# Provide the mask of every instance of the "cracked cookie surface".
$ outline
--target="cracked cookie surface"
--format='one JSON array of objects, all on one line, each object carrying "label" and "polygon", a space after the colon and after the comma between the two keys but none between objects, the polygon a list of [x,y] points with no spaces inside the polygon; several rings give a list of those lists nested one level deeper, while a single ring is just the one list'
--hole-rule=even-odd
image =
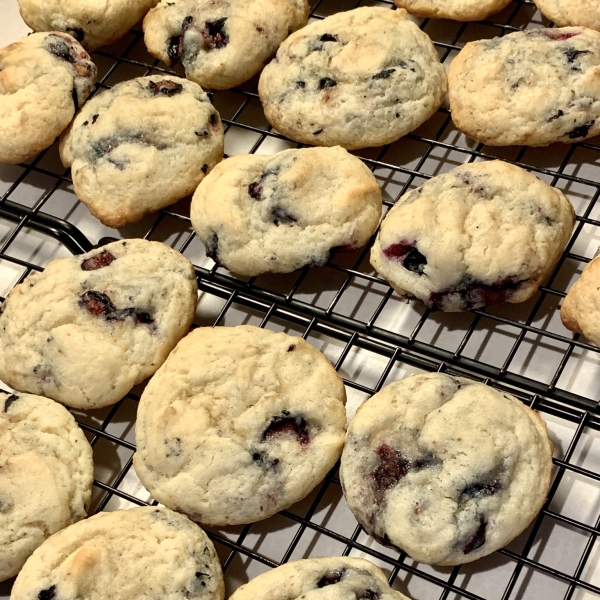
[{"label": "cracked cookie surface", "polygon": [[155,499],[199,522],[211,525],[243,524],[265,519],[306,496],[325,476],[340,456],[346,420],[344,384],[326,357],[301,338],[249,326],[197,328],[183,339],[149,383],[141,397],[137,415],[136,436],[137,451],[133,460],[139,478]]},{"label": "cracked cookie surface", "polygon": [[213,545],[203,530],[184,516],[162,507],[150,506],[110,512],[103,512],[65,529],[45,542],[29,559],[13,585],[11,600],[67,600],[75,598],[90,600],[130,600],[136,598],[159,598],[167,600],[224,600],[224,585],[220,564]]},{"label": "cracked cookie surface", "polygon": [[484,19],[491,15],[496,13],[504,8],[509,4],[511,0],[394,0],[395,5],[400,8],[404,8],[410,13],[421,17],[451,19],[459,21],[471,21]]},{"label": "cracked cookie surface", "polygon": [[345,498],[354,515],[367,532],[383,544],[403,549],[415,560],[429,564],[452,565],[470,562],[487,555],[507,544],[524,530],[542,507],[550,485],[553,446],[548,437],[544,421],[533,411],[511,396],[470,380],[437,373],[413,376],[389,385],[362,405],[349,426],[341,462],[340,476]]},{"label": "cracked cookie surface", "polygon": [[79,256],[53,260],[43,272],[31,275],[21,284],[12,289],[0,311],[0,378],[13,388],[50,397],[69,406],[80,408],[99,408],[117,402],[134,386],[156,371],[180,338],[187,332],[195,314],[197,287],[193,266],[184,256],[162,243],[131,239],[112,243]]},{"label": "cracked cookie surface", "polygon": [[600,30],[600,5],[596,2],[592,2],[589,0],[534,0],[536,5],[542,13],[558,27],[577,26],[585,27],[596,30]]},{"label": "cracked cookie surface", "polygon": [[93,473],[92,450],[84,434],[68,411],[56,402],[37,395],[0,392],[0,582],[15,576],[33,551],[51,535],[85,517],[90,502]]},{"label": "cracked cookie surface", "polygon": [[217,3],[212,0],[163,0],[144,18],[144,33],[146,46],[151,54],[171,66],[181,61],[188,78],[205,88],[214,89],[227,89],[243,83],[261,70],[264,65],[273,55],[283,40],[292,32],[307,24],[310,5],[304,0],[224,0]]},{"label": "cracked cookie surface", "polygon": [[371,264],[394,288],[400,295],[418,300],[430,309],[452,312],[468,310],[505,302],[518,303],[529,299],[552,271],[571,235],[575,222],[575,212],[569,200],[558,190],[551,187],[523,169],[500,161],[488,161],[463,165],[436,177],[400,198],[384,219],[371,253]]},{"label": "cracked cookie surface", "polygon": [[497,146],[517,145],[544,146],[554,142],[573,143],[600,133],[600,78],[596,75],[600,69],[600,33],[581,27],[555,29],[537,28],[509,34],[501,38],[471,42],[466,45],[451,63],[449,71],[449,98],[453,121],[466,135],[486,144]]},{"label": "cracked cookie surface", "polygon": [[324,598],[328,600],[409,600],[406,596],[395,590],[391,589],[384,573],[370,561],[353,557],[324,557],[289,562],[256,577],[236,590],[229,600],[279,600],[283,598],[290,600],[316,600]]},{"label": "cracked cookie surface", "polygon": [[62,33],[53,32],[32,34],[0,50],[0,161],[15,164],[31,158],[52,144],[67,127],[78,109],[88,98],[97,75],[97,70],[89,55],[73,37]]},{"label": "cracked cookie surface", "polygon": [[110,227],[119,228],[173,203],[193,192],[205,175],[221,160],[223,155],[224,133],[219,115],[207,96],[197,84],[181,78],[163,75],[153,75],[122,82],[96,96],[85,105],[61,140],[61,158],[66,167],[70,165],[75,194],[102,223]]},{"label": "cracked cookie surface", "polygon": [[379,221],[382,203],[381,191],[375,178],[363,162],[340,147],[287,150],[272,156],[258,155],[243,155],[230,158],[218,165],[199,186],[193,197],[191,215],[193,227],[212,258],[235,273],[252,276],[267,272],[287,273],[307,265],[321,267],[335,250],[350,250],[363,246],[374,232]]},{"label": "cracked cookie surface", "polygon": [[308,25],[293,34],[281,44],[275,59],[262,71],[259,83],[259,95],[268,121],[280,132],[296,141],[319,146],[341,145],[348,150],[389,144],[415,129],[429,118],[441,104],[446,92],[446,74],[431,40],[416,24],[407,19],[406,11],[381,8],[363,7],[333,15]]}]

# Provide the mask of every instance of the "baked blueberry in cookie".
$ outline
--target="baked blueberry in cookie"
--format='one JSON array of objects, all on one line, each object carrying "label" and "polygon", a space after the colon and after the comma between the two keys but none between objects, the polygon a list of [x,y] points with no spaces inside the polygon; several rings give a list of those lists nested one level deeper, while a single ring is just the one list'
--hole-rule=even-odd
[{"label": "baked blueberry in cookie", "polygon": [[218,3],[211,0],[162,0],[144,19],[145,42],[149,52],[171,66],[181,61],[188,78],[205,88],[214,89],[228,89],[244,82],[260,71],[286,37],[291,33],[307,23],[309,10],[307,0],[222,0]]},{"label": "baked blueberry in cookie", "polygon": [[432,18],[452,19],[459,21],[467,21],[482,20],[506,7],[510,2],[510,0],[393,0],[397,7],[406,9],[410,13],[421,17]]},{"label": "baked blueberry in cookie", "polygon": [[572,143],[600,133],[600,82],[595,74],[600,67],[600,33],[581,26],[558,29],[537,28],[508,34],[504,37],[467,43],[451,64],[449,74],[449,99],[454,123],[467,135],[485,144],[501,146],[512,145],[544,146],[554,142]]},{"label": "baked blueberry in cookie", "polygon": [[575,213],[571,204],[563,194],[520,168],[500,161],[489,161],[463,165],[436,177],[400,198],[384,219],[371,252],[371,264],[401,296],[416,299],[432,310],[461,311],[507,302],[516,303],[529,299],[552,271],[569,239],[575,223]]},{"label": "baked blueberry in cookie", "polygon": [[0,162],[18,163],[31,158],[50,145],[66,129],[78,109],[88,98],[97,75],[97,70],[89,55],[73,37],[63,33],[54,32],[32,34],[0,50]]},{"label": "baked blueberry in cookie", "polygon": [[15,389],[44,395],[70,406],[80,408],[99,408],[117,402],[135,385],[155,372],[181,337],[186,334],[193,319],[197,300],[197,286],[193,266],[186,258],[163,243],[133,239],[114,242],[83,255],[52,261],[44,272],[32,275],[9,293],[0,316],[0,379]]},{"label": "baked blueberry in cookie", "polygon": [[416,24],[407,19],[407,11],[368,7],[363,7],[333,15],[322,20],[313,22],[293,34],[282,43],[275,58],[262,72],[259,83],[259,95],[268,121],[280,132],[296,141],[319,146],[339,145],[347,149],[355,149],[391,143],[415,129],[429,118],[441,104],[446,92],[446,75],[431,40]]},{"label": "baked blueberry in cookie", "polygon": [[194,191],[198,184],[223,156],[224,133],[220,117],[207,96],[197,84],[177,77],[162,75],[155,75],[122,82],[94,97],[78,114],[71,127],[61,140],[61,157],[65,166],[70,166],[75,193],[94,215],[109,227],[119,228],[173,203]]},{"label": "baked blueberry in cookie", "polygon": [[350,250],[364,245],[376,229],[381,213],[382,200],[379,185],[369,169],[358,159],[340,147],[293,149],[273,155],[240,155],[225,160],[208,175],[195,192],[191,208],[192,225],[205,246],[207,255],[235,273],[252,276],[267,272],[287,273],[305,266],[322,266],[338,248]]},{"label": "baked blueberry in cookie", "polygon": [[224,600],[224,583],[220,564],[213,545],[203,530],[184,516],[162,507],[147,506],[111,512],[103,512],[65,529],[45,542],[30,558],[15,581],[11,596],[12,600],[70,600],[74,598],[124,600],[147,598],[168,598],[174,600]]},{"label": "baked blueberry in cookie", "polygon": [[474,561],[504,546],[525,529],[543,505],[550,485],[553,446],[548,437],[544,420],[514,397],[470,380],[437,373],[413,376],[390,384],[360,407],[349,426],[341,462],[340,476],[344,495],[350,509],[367,532],[383,544],[403,550],[415,560],[429,564],[454,565]]},{"label": "baked blueberry in cookie", "polygon": [[[346,557],[328,557],[300,560],[287,563],[256,577],[236,590],[229,600],[279,600],[283,598],[290,600],[310,599],[322,597],[332,600],[408,600],[406,596],[390,588],[385,574],[371,562],[363,559],[344,556]],[[323,588],[327,589],[320,593]]]},{"label": "baked blueberry in cookie", "polygon": [[345,432],[345,394],[343,382],[325,356],[302,339],[250,326],[196,328],[177,345],[159,372],[152,378],[141,397],[137,416],[134,466],[138,477],[156,500],[208,526],[249,523],[265,519],[305,497],[325,476],[340,456]]}]

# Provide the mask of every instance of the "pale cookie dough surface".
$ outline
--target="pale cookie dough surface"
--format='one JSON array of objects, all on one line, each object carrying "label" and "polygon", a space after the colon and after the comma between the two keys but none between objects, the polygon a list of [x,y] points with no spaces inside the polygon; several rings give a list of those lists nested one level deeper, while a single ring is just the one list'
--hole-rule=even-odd
[{"label": "pale cookie dough surface", "polygon": [[479,383],[442,374],[425,374],[392,383],[361,406],[349,427],[341,462],[340,476],[346,501],[357,519],[367,532],[383,544],[404,550],[415,560],[429,564],[452,565],[474,561],[506,545],[526,528],[541,508],[546,498],[551,478],[553,446],[547,435],[545,423],[538,415],[515,398]]},{"label": "pale cookie dough surface", "polygon": [[574,26],[579,26],[586,27],[591,29],[600,30],[600,4],[595,0],[533,0],[542,13],[559,27]]},{"label": "pale cookie dough surface", "polygon": [[381,216],[382,194],[376,179],[363,162],[340,147],[287,150],[273,156],[257,155],[243,155],[230,158],[218,165],[201,183],[194,195],[191,208],[192,224],[211,258],[235,273],[252,276],[267,272],[288,273],[306,265],[319,267],[326,263],[332,252],[339,249],[350,250],[363,246],[374,232]]},{"label": "pale cookie dough surface", "polygon": [[253,579],[236,590],[229,600],[301,600],[409,600],[406,596],[390,588],[386,577],[382,571],[370,561],[352,557],[324,557],[296,561],[284,564]]},{"label": "pale cookie dough surface", "polygon": [[523,169],[500,161],[489,161],[463,165],[436,177],[400,198],[384,219],[371,253],[371,264],[402,296],[417,299],[430,309],[455,312],[506,302],[517,303],[529,299],[552,271],[569,239],[575,223],[575,212],[569,200],[558,190],[551,187]]},{"label": "pale cookie dough surface", "polygon": [[61,140],[61,157],[65,166],[70,166],[76,195],[102,223],[110,227],[119,228],[173,203],[194,191],[206,174],[222,159],[224,140],[223,127],[218,113],[203,90],[196,84],[181,78],[159,74],[122,82],[96,96],[85,105]]},{"label": "pale cookie dough surface", "polygon": [[486,144],[497,146],[517,145],[544,146],[554,142],[573,143],[600,133],[600,33],[580,27],[558,29],[537,28],[509,34],[501,38],[471,42],[466,45],[451,63],[449,71],[449,99],[453,121],[466,135]]},{"label": "pale cookie dough surface", "polygon": [[243,83],[261,70],[266,62],[271,58],[283,40],[292,32],[307,24],[309,11],[307,0],[224,0],[217,2],[210,0],[163,0],[144,19],[145,42],[149,52],[171,66],[181,61],[188,78],[205,88],[214,89],[227,89]]},{"label": "pale cookie dough surface", "polygon": [[182,340],[150,382],[142,395],[137,414],[135,468],[140,479],[155,499],[197,521],[210,525],[242,524],[262,520],[304,498],[325,476],[341,455],[346,420],[344,383],[325,356],[301,338],[249,326],[197,328]]},{"label": "pale cookie dough surface", "polygon": [[593,344],[600,345],[600,258],[596,257],[584,269],[580,277],[572,286],[562,304],[560,314],[562,322],[567,329],[577,333],[583,333]]},{"label": "pale cookie dough surface", "polygon": [[155,372],[182,336],[186,334],[194,317],[197,300],[197,285],[193,266],[184,256],[162,243],[131,239],[112,243],[79,256],[51,261],[44,272],[31,275],[21,284],[12,289],[0,310],[0,378],[14,389],[45,395],[69,406],[80,408],[99,408],[117,402],[135,385]]},{"label": "pale cookie dough surface", "polygon": [[441,104],[446,92],[446,74],[431,40],[416,24],[407,19],[406,11],[383,8],[363,7],[333,15],[312,23],[291,35],[280,47],[275,58],[262,72],[259,83],[259,94],[268,121],[281,133],[299,142],[320,146],[340,145],[350,150],[390,143],[415,129],[429,118]]},{"label": "pale cookie dough surface", "polygon": [[124,600],[142,599],[181,600],[223,600],[224,586],[220,564],[213,545],[203,530],[184,516],[161,507],[142,507],[98,514],[51,537],[28,560],[13,586],[11,600]]},{"label": "pale cookie dough surface", "polygon": [[26,394],[0,393],[0,582],[16,575],[32,552],[52,534],[85,517],[90,502],[93,473],[92,449],[71,414],[62,406],[47,398]]},{"label": "pale cookie dough surface", "polygon": [[484,19],[493,14],[501,10],[509,4],[511,0],[393,0],[397,7],[406,9],[410,13],[421,17],[432,18],[440,18],[451,19],[459,21],[471,21]]},{"label": "pale cookie dough surface", "polygon": [[102,2],[95,0],[18,0],[21,15],[24,21],[35,31],[50,31],[54,30],[68,33],[78,40],[85,48],[91,51],[120,39],[144,16],[149,9],[156,5],[158,0],[113,0]]},{"label": "pale cookie dough surface", "polygon": [[57,136],[67,128],[79,106],[88,98],[97,75],[97,70],[89,55],[71,36],[61,33],[37,33],[26,37],[0,50],[0,161],[16,164],[32,157],[52,144]]}]

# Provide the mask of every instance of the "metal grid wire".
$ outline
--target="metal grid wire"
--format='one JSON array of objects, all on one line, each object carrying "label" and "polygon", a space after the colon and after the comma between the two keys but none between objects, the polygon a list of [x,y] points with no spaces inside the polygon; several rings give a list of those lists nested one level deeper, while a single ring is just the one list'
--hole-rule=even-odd
[{"label": "metal grid wire", "polygon": [[[470,141],[454,128],[448,110],[442,107],[428,123],[393,145],[357,153],[374,172],[384,191],[385,207],[432,176],[465,162],[500,157],[526,168],[568,194],[578,212],[575,234],[547,284],[527,303],[474,311],[463,315],[442,315],[402,302],[368,264],[368,248],[336,256],[324,267],[281,276],[268,275],[249,279],[235,277],[206,258],[189,222],[188,199],[118,233],[101,227],[73,197],[69,172],[60,167],[55,146],[29,163],[0,172],[6,184],[0,199],[0,294],[46,265],[47,259],[38,257],[38,246],[51,243],[56,256],[81,253],[118,235],[163,240],[188,256],[196,266],[201,297],[196,325],[254,324],[303,336],[326,353],[344,378],[352,404],[357,405],[391,381],[414,372],[439,371],[472,377],[514,394],[543,414],[557,443],[556,474],[545,506],[531,527],[506,548],[469,566],[432,569],[369,539],[344,507],[336,468],[307,499],[263,523],[209,532],[221,557],[229,592],[253,575],[291,559],[326,554],[364,555],[384,567],[394,587],[418,599],[462,597],[477,600],[548,597],[569,599],[600,593],[600,570],[594,567],[600,553],[594,543],[600,531],[600,452],[597,448],[600,418],[595,381],[600,370],[599,350],[560,326],[557,309],[568,288],[592,256],[600,240],[600,207],[596,206],[600,188],[600,149],[597,140],[551,149],[491,148]],[[96,464],[93,511],[152,502],[135,477],[132,467],[134,415],[140,390],[135,390],[112,408],[75,415],[93,444]],[[270,129],[260,108],[255,79],[237,89],[216,93],[211,97],[226,126],[226,153],[271,152],[297,146]],[[442,59],[447,64],[465,42],[546,23],[531,2],[515,1],[491,20],[475,24],[422,20],[421,27],[433,38]],[[123,41],[93,55],[101,75],[97,91],[122,80],[159,71],[179,74],[183,71],[164,69],[145,52],[141,31],[134,29]],[[353,0],[318,0],[311,17],[318,18],[362,4]],[[0,595],[9,593],[10,583],[0,586]]]}]

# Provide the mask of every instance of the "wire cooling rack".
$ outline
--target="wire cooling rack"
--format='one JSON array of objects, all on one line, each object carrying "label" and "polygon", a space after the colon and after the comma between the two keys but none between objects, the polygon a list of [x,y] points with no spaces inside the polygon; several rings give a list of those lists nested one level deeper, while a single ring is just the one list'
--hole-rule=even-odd
[{"label": "wire cooling rack", "polygon": [[[576,599],[600,593],[599,549],[596,540],[600,530],[600,410],[598,404],[600,350],[562,328],[557,310],[565,293],[600,245],[600,149],[598,139],[568,146],[554,145],[545,149],[486,147],[464,137],[453,125],[448,110],[442,107],[425,125],[393,145],[357,153],[373,171],[384,191],[385,211],[405,192],[462,163],[499,157],[526,168],[567,194],[578,213],[575,234],[546,285],[529,302],[460,314],[439,314],[402,301],[370,267],[367,249],[339,255],[322,268],[248,279],[235,277],[206,258],[189,222],[189,199],[116,232],[101,225],[74,196],[68,170],[61,167],[56,144],[26,165],[0,165],[0,299],[32,272],[42,270],[52,258],[80,253],[116,237],[143,237],[164,242],[183,252],[195,264],[201,293],[195,325],[233,325],[249,323],[302,336],[329,356],[347,385],[349,417],[362,402],[388,382],[417,372],[440,371],[469,376],[514,394],[543,414],[555,445],[555,475],[547,503],[531,527],[506,548],[473,564],[452,568],[434,568],[414,562],[405,555],[380,546],[361,530],[344,503],[336,469],[303,501],[262,523],[209,531],[221,558],[229,593],[254,576],[285,561],[312,556],[348,554],[370,558],[387,572],[393,586],[417,600]],[[135,414],[141,386],[116,405],[102,410],[74,413],[93,445],[96,465],[92,512],[145,504],[153,501],[132,470]],[[270,154],[296,145],[269,128],[256,95],[256,79],[238,88],[211,96],[226,125],[226,154],[254,152]],[[447,21],[417,20],[432,38],[446,66],[465,42],[547,23],[530,2],[515,1],[489,21],[466,24]],[[132,77],[161,72],[182,74],[182,70],[167,70],[146,53],[139,26],[116,44],[93,54],[100,73],[96,91]],[[354,0],[318,0],[311,15],[316,19],[361,5]],[[8,597],[12,581],[0,585],[0,597]]]}]

